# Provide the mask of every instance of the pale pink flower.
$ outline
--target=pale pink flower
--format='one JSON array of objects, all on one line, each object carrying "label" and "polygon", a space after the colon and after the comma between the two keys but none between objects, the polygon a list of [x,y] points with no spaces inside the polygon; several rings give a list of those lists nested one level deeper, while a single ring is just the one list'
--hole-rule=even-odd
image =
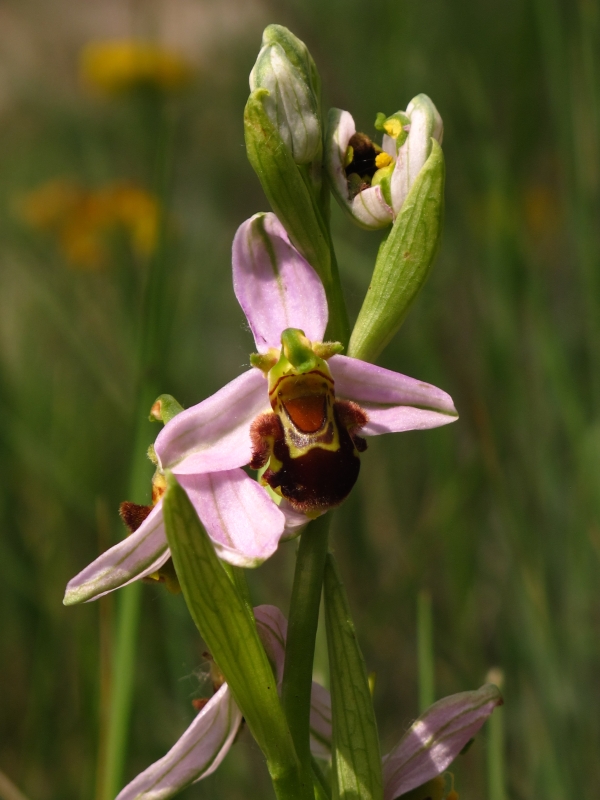
[{"label": "pale pink flower", "polygon": [[[173,418],[158,435],[155,445],[160,470],[171,469],[189,496],[220,558],[236,566],[255,567],[274,554],[281,539],[293,537],[308,520],[285,500],[278,505],[266,490],[242,469],[252,461],[251,423],[260,415],[271,410],[265,374],[253,366],[210,397]],[[281,333],[288,328],[300,328],[311,342],[322,342],[327,325],[328,311],[323,286],[315,271],[291,244],[283,227],[272,213],[256,215],[239,226],[233,245],[233,280],[235,293],[245,313],[259,354],[281,349]],[[359,434],[363,436],[439,427],[458,418],[451,397],[434,386],[366,362],[336,354],[327,361],[335,386],[335,398],[357,402],[369,418]],[[68,584],[64,602],[70,604],[93,600],[121,586],[156,572],[170,557],[162,514],[161,500],[136,531],[96,559]]]}]

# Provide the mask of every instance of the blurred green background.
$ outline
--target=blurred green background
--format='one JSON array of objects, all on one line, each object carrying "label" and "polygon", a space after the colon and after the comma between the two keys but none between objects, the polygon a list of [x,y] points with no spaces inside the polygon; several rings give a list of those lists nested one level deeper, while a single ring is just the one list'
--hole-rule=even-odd
[{"label": "blurred green background", "polygon": [[[81,198],[117,184],[153,191],[152,126],[133,99],[103,97],[79,80],[79,51],[90,39],[150,37],[188,58],[195,77],[186,90],[166,96],[161,111],[169,132],[166,180],[169,322],[165,327],[159,388],[191,406],[239,374],[254,346],[231,288],[230,246],[237,225],[267,205],[244,154],[242,116],[250,73],[266,23],[284,23],[308,43],[322,75],[325,103],[351,110],[360,129],[370,133],[377,111],[395,112],[420,91],[432,96],[444,120],[448,176],[445,239],[430,280],[381,364],[443,387],[454,397],[461,419],[447,428],[371,440],[358,486],[336,517],[334,537],[368,667],[377,673],[376,706],[385,753],[417,714],[416,597],[424,589],[433,597],[436,696],[478,687],[491,667],[504,671],[507,795],[486,780],[486,731],[454,768],[461,798],[573,800],[595,796],[600,782],[600,419],[600,163],[600,4],[594,0],[371,0],[130,0],[5,0],[0,6],[0,518],[0,643],[0,768],[32,800],[100,798],[96,771],[108,684],[116,598],[66,610],[61,603],[66,581],[124,533],[116,512],[127,491],[135,405],[135,329],[148,255],[135,245],[127,222],[101,223],[101,255],[82,266],[65,249],[65,228],[32,224],[31,192],[51,181]],[[189,723],[206,675],[203,647],[182,602],[159,586],[144,586],[126,779],[162,756]],[[246,733],[214,776],[181,794],[183,798],[243,798],[272,796],[260,754]],[[353,228],[336,207],[332,210],[341,273],[352,316],[360,308],[380,236]],[[274,602],[287,612],[295,544],[285,544],[274,558],[250,576],[255,602]],[[320,639],[316,668],[324,674],[324,644]]]}]

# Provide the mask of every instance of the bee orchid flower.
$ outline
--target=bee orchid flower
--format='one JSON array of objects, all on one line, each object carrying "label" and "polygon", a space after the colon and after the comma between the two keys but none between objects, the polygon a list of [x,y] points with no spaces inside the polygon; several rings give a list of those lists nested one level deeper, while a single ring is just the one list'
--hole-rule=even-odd
[{"label": "bee orchid flower", "polygon": [[359,226],[369,229],[378,229],[390,225],[398,215],[410,190],[432,151],[432,138],[441,144],[443,133],[442,119],[428,95],[420,94],[410,102],[405,112],[400,111],[388,117],[380,112],[374,126],[383,133],[381,147],[373,142],[369,136],[356,130],[354,119],[349,112],[331,108],[326,139],[326,164],[332,192],[342,207]]},{"label": "bee orchid flower", "polygon": [[[312,267],[291,244],[285,230],[273,213],[255,215],[240,226],[233,242],[233,279],[235,294],[246,315],[258,352],[251,356],[251,367],[206,400],[178,414],[166,424],[154,443],[159,475],[169,468],[187,492],[220,558],[240,567],[255,567],[275,552],[280,540],[296,535],[303,524],[344,500],[358,477],[361,453],[366,447],[366,437],[395,432],[439,427],[458,418],[451,397],[436,387],[367,362],[341,355],[342,345],[323,341],[328,321],[328,310],[323,285]],[[131,535],[99,557],[69,583],[64,603],[70,604],[94,599],[120,586],[156,572],[170,558],[162,516],[161,499]],[[249,476],[242,467],[263,470],[259,483]]]},{"label": "bee orchid flower", "polygon": [[[383,758],[384,800],[393,800],[416,788],[436,781],[475,735],[502,699],[498,689],[490,683],[475,691],[468,691],[449,696],[435,703],[414,722],[390,753]],[[190,784],[206,777],[218,767],[235,740],[243,720],[227,685],[223,684],[202,708],[190,726],[167,754],[139,775],[121,791],[116,800],[167,800]],[[284,668],[287,621],[279,609],[273,606],[263,605],[254,609],[258,632],[274,670],[277,685],[280,692]],[[314,681],[312,685],[310,725],[312,755],[326,761],[331,755],[332,729],[330,693]],[[429,785],[422,798],[432,794]]]}]

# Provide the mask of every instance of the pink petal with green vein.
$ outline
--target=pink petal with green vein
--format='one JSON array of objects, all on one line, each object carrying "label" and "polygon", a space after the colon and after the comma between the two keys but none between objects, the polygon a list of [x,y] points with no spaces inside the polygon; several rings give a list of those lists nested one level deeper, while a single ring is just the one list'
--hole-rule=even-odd
[{"label": "pink petal with green vein", "polygon": [[178,479],[186,491],[215,547],[217,555],[222,559],[236,566],[255,567],[271,556],[276,550],[284,529],[285,517],[263,487],[240,469],[209,474],[183,475]]},{"label": "pink petal with green vein", "polygon": [[249,463],[251,456],[250,425],[257,415],[269,409],[267,381],[260,370],[252,368],[242,374],[204,401],[183,411],[167,423],[156,439],[155,450],[162,468],[171,468],[177,475],[231,470]]},{"label": "pink petal with green vein", "polygon": [[190,784],[210,775],[219,765],[232,745],[242,720],[242,716],[232,697],[227,684],[224,684],[198,714],[192,723],[170,751],[162,758],[139,775],[120,792],[116,800],[166,800]]},{"label": "pink petal with green vein", "polygon": [[70,605],[97,599],[105,594],[155,572],[167,561],[170,556],[165,533],[162,514],[162,502],[160,502],[136,531],[101,555],[68,583],[63,603]]},{"label": "pink petal with green vein", "polygon": [[403,794],[425,783],[445,771],[465,746],[475,735],[497,706],[503,703],[498,687],[488,684],[478,690],[454,694],[435,703],[416,720],[394,749],[383,760],[384,800],[393,800]]},{"label": "pink petal with green vein", "polygon": [[432,428],[447,424],[457,419],[457,413],[451,398],[447,393],[431,385],[373,364],[337,354],[328,361],[335,384],[336,396],[355,401],[366,410],[369,418],[367,425],[360,430],[362,435],[379,435],[385,433]]},{"label": "pink petal with green vein", "polygon": [[456,421],[457,417],[438,412],[409,407],[395,407],[384,409],[369,406],[369,404],[361,405],[368,414],[368,423],[360,430],[360,434],[367,436],[374,436],[389,433],[430,429],[443,426]]},{"label": "pink petal with green vein", "polygon": [[291,244],[285,230],[273,213],[256,214],[239,227],[233,242],[233,280],[235,294],[246,315],[259,352],[266,352],[270,347],[280,348],[282,331],[290,327],[302,329],[309,339],[321,341],[327,324],[328,314],[325,292],[317,273]]}]

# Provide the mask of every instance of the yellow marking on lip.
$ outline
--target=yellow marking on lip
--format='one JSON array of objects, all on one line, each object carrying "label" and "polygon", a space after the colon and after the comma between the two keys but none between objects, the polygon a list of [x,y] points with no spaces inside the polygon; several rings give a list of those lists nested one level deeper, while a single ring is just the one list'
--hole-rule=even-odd
[{"label": "yellow marking on lip", "polygon": [[333,388],[334,383],[333,378],[320,370],[316,370],[300,375],[289,373],[280,376],[276,383],[269,392],[270,399],[276,392],[282,381],[292,378],[296,380],[303,379],[309,376],[319,376],[330,382]]}]

